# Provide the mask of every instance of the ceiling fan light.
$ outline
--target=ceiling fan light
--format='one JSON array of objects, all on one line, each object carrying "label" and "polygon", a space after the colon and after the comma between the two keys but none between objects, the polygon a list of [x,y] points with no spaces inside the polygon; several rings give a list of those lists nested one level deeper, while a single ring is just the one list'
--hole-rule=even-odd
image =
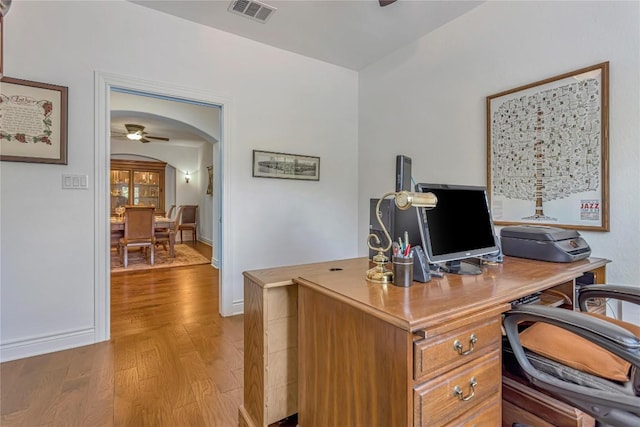
[{"label": "ceiling fan light", "polygon": [[127,133],[127,138],[131,140],[135,140],[137,141],[141,139],[142,137],[141,133],[137,132],[133,133]]}]

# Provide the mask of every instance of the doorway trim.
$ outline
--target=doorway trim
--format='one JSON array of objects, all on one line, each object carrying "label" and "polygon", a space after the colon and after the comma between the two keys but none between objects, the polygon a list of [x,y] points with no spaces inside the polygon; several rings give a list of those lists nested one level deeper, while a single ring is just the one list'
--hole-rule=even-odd
[{"label": "doorway trim", "polygon": [[107,251],[109,235],[108,219],[109,215],[108,197],[109,183],[110,145],[109,141],[110,129],[110,92],[114,87],[146,93],[211,104],[220,107],[221,115],[219,148],[220,170],[219,189],[220,219],[213,218],[214,224],[219,224],[219,289],[219,313],[223,316],[235,315],[231,274],[233,267],[230,259],[227,255],[231,253],[230,240],[224,236],[230,236],[230,204],[229,200],[230,186],[229,172],[231,162],[229,144],[230,144],[231,100],[200,90],[95,71],[94,75],[95,93],[95,160],[94,233],[94,320],[95,342],[104,341],[110,339],[110,255]]}]

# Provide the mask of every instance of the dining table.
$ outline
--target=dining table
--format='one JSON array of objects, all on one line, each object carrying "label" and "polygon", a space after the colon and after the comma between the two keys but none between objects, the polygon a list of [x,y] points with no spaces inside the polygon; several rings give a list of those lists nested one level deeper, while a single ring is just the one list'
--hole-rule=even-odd
[{"label": "dining table", "polygon": [[[164,216],[154,216],[154,230],[162,230],[169,229],[169,252],[171,258],[175,257],[175,253],[174,249],[175,243],[175,237],[176,221]],[[125,225],[125,221],[123,217],[112,216],[110,218],[111,232],[120,230],[124,231]]]}]

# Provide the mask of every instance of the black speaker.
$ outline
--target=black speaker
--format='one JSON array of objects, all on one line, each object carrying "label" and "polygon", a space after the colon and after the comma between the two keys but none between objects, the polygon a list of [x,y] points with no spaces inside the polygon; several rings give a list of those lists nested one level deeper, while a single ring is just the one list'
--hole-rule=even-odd
[{"label": "black speaker", "polygon": [[429,264],[423,251],[421,246],[415,246],[411,248],[411,252],[413,257],[414,268],[413,275],[413,280],[416,281],[425,283],[431,281],[430,269]]},{"label": "black speaker", "polygon": [[408,191],[412,191],[411,179],[412,175],[411,168],[412,164],[412,160],[410,157],[403,155],[397,155],[396,160],[396,187],[395,191],[397,192],[405,190]]}]

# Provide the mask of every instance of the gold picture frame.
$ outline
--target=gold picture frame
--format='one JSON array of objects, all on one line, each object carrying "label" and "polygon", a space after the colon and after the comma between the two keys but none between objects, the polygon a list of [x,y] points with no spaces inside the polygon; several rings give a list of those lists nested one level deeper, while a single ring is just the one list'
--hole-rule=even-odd
[{"label": "gold picture frame", "polygon": [[4,15],[0,14],[0,79],[4,76],[3,59],[3,16]]},{"label": "gold picture frame", "polygon": [[487,118],[487,187],[494,223],[499,225],[536,224],[563,228],[596,231],[609,231],[608,99],[609,93],[609,62],[604,62],[492,95],[486,98]]},{"label": "gold picture frame", "polygon": [[67,165],[67,124],[68,102],[68,87],[7,77],[1,78],[0,95],[1,99],[0,108],[0,160],[5,161],[58,164]]},{"label": "gold picture frame", "polygon": [[213,193],[213,165],[211,166],[207,166],[208,176],[208,184],[206,192],[207,195],[212,195]]}]

